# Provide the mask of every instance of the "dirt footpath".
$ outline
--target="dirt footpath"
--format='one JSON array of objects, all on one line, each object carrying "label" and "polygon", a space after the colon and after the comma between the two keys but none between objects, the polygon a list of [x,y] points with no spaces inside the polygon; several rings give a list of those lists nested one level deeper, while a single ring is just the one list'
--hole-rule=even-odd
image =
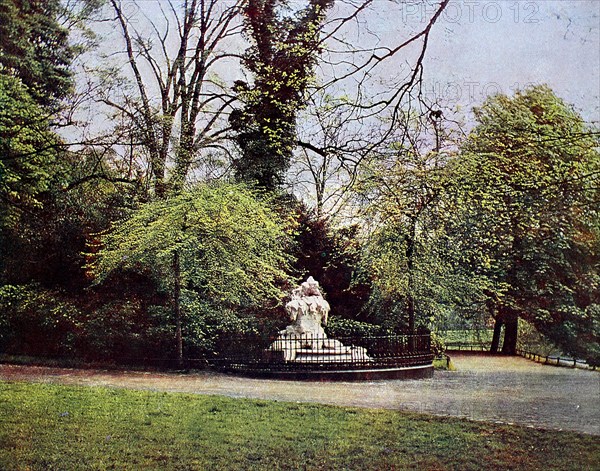
[{"label": "dirt footpath", "polygon": [[543,365],[518,357],[507,357],[465,353],[456,353],[451,356],[458,371],[436,371],[433,379],[423,380],[391,380],[348,383],[344,382],[324,383],[255,379],[250,379],[208,372],[186,374],[93,370],[23,366],[0,364],[0,380],[46,382],[77,385],[115,387],[219,395],[287,401],[314,402],[337,405],[409,410],[434,414],[464,417],[476,420],[521,424],[534,427],[570,430],[600,435],[600,372]]}]

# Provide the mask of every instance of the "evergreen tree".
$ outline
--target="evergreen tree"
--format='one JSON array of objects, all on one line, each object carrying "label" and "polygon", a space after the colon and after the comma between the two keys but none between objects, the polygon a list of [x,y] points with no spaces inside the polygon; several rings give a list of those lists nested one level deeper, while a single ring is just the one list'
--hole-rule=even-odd
[{"label": "evergreen tree", "polygon": [[0,74],[0,224],[7,224],[23,211],[40,205],[39,195],[48,189],[51,177],[50,167],[56,158],[56,146],[59,141],[56,135],[49,130],[47,114],[30,95],[26,86],[17,78]]}]

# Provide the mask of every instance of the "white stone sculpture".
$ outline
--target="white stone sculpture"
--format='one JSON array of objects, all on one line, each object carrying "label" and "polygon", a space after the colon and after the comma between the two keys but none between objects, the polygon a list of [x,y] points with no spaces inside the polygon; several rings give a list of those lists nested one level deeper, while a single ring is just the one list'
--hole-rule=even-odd
[{"label": "white stone sculpture", "polygon": [[319,362],[349,362],[359,360],[370,360],[364,348],[344,345],[336,339],[328,339],[323,328],[327,323],[330,306],[321,293],[318,282],[311,276],[291,292],[291,300],[284,306],[292,322],[284,329],[270,347],[268,352],[282,352],[284,360],[310,363]]},{"label": "white stone sculpture", "polygon": [[297,288],[292,291],[291,301],[286,304],[285,308],[293,323],[279,334],[291,336],[303,336],[311,335],[314,337],[326,337],[322,324],[326,325],[330,308],[329,304],[323,297],[319,289],[319,284],[311,276]]}]

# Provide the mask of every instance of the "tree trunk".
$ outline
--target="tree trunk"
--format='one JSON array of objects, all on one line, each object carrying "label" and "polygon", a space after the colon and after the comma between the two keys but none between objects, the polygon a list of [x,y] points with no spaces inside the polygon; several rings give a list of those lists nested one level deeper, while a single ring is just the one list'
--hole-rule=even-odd
[{"label": "tree trunk", "polygon": [[516,349],[518,333],[518,317],[514,317],[509,320],[505,321],[505,329],[504,340],[502,349],[502,353],[510,355],[516,355]]},{"label": "tree trunk", "polygon": [[183,367],[183,348],[181,318],[180,298],[181,284],[179,253],[176,250],[173,255],[173,271],[174,281],[173,302],[173,306],[176,323],[176,342],[178,366],[181,368]]},{"label": "tree trunk", "polygon": [[407,238],[407,246],[405,254],[407,259],[408,290],[407,295],[407,309],[408,317],[409,339],[409,351],[415,351],[415,337],[416,332],[415,327],[415,310],[414,287],[414,258],[415,236],[416,229],[415,227],[416,223],[413,219],[410,235]]},{"label": "tree trunk", "polygon": [[[511,288],[507,294],[514,300],[521,286],[518,275],[523,262],[523,241],[519,225],[519,221],[514,213],[511,217],[512,236],[513,236],[511,251],[512,253],[512,262],[509,269],[507,279]],[[505,323],[505,329],[504,340],[502,350],[502,354],[516,355],[516,349],[518,333],[518,315],[513,309],[506,309],[502,316]],[[507,207],[511,207],[513,203],[509,193],[506,200]]]},{"label": "tree trunk", "polygon": [[504,324],[502,320],[496,317],[495,322],[493,336],[491,345],[490,350],[491,353],[497,353],[500,341],[501,330],[503,325]]},{"label": "tree trunk", "polygon": [[415,329],[415,315],[414,300],[413,296],[409,293],[407,297],[408,318],[409,324],[409,330],[408,347],[410,352],[415,351],[416,342],[415,341],[416,330]]},{"label": "tree trunk", "polygon": [[414,334],[415,332],[415,309],[414,298],[410,293],[407,297],[408,317],[408,326],[410,334]]}]

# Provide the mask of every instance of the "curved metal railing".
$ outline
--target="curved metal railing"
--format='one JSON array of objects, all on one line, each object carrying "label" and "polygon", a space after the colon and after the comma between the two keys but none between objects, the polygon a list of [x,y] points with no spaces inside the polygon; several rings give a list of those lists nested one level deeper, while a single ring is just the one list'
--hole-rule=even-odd
[{"label": "curved metal railing", "polygon": [[218,370],[241,372],[312,371],[321,371],[378,369],[412,367],[431,364],[433,357],[431,350],[431,341],[429,333],[379,336],[362,336],[327,338],[308,335],[299,336],[282,336],[262,342],[246,337],[230,338],[229,345],[224,345],[221,352],[208,362]]}]

